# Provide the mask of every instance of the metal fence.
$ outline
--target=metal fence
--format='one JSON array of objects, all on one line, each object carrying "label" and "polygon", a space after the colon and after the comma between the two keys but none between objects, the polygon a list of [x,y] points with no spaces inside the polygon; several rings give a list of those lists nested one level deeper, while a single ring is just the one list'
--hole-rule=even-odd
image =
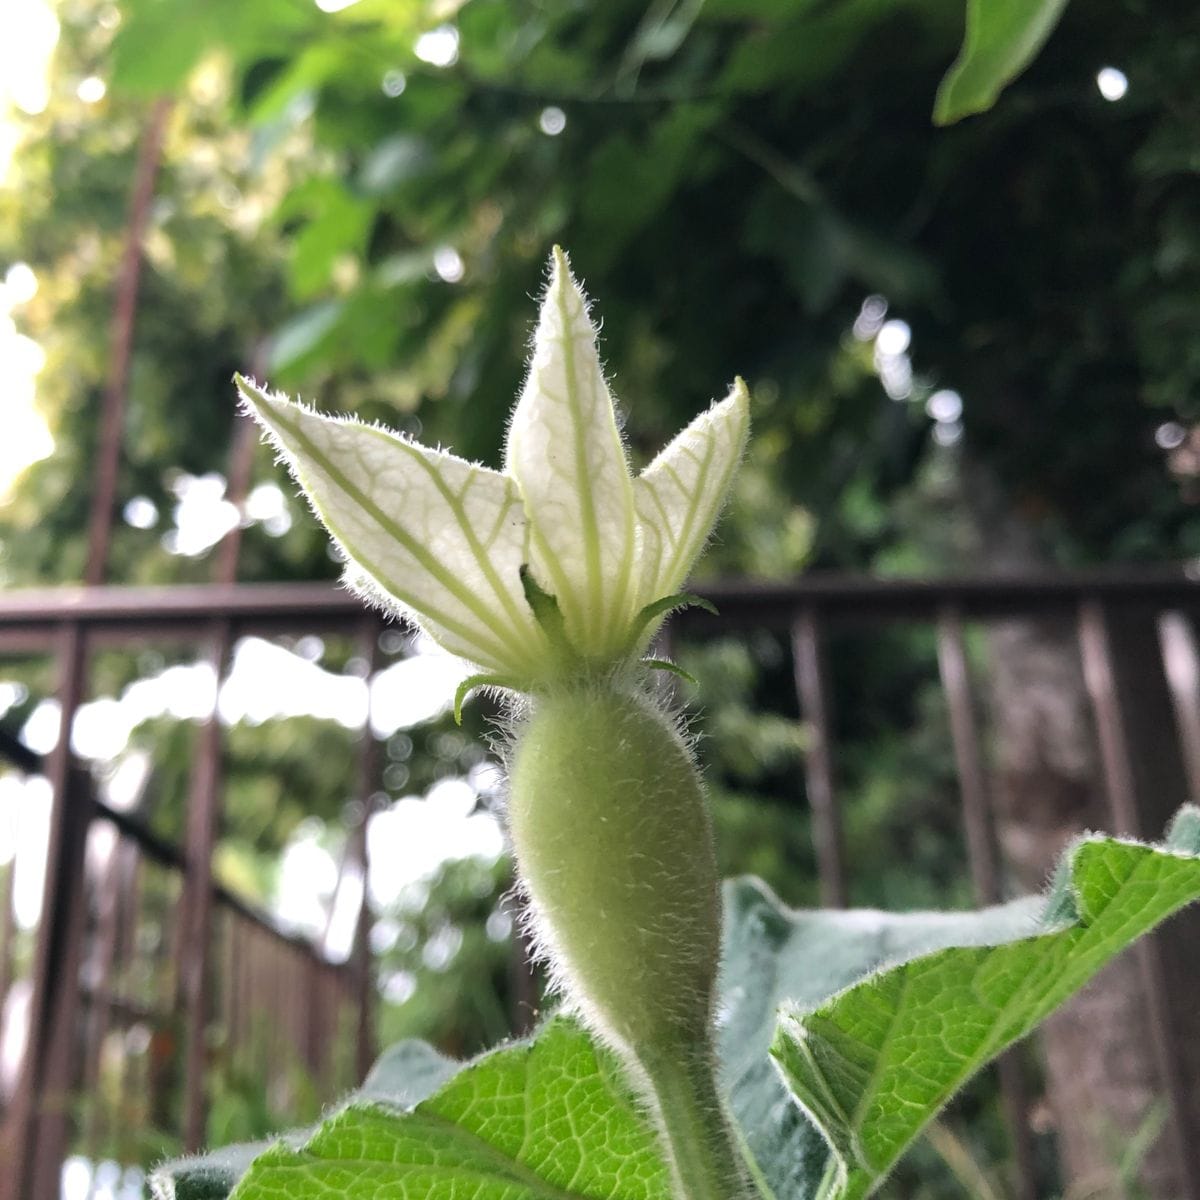
[{"label": "metal fence", "polygon": [[[330,961],[316,945],[289,935],[212,878],[212,861],[220,809],[221,728],[215,714],[197,729],[182,847],[156,836],[137,818],[106,805],[70,752],[72,723],[86,692],[91,657],[102,646],[202,641],[220,674],[235,637],[248,632],[335,628],[357,632],[373,655],[378,625],[328,588],[258,589],[240,605],[228,588],[151,595],[108,589],[15,594],[0,599],[0,653],[51,653],[56,663],[61,727],[56,746],[45,762],[8,737],[0,750],[18,770],[46,775],[53,793],[42,910],[30,972],[26,1045],[15,1089],[0,1122],[5,1170],[0,1176],[0,1195],[22,1200],[58,1197],[61,1165],[83,1100],[89,1141],[96,1142],[117,1114],[105,1114],[94,1101],[101,1053],[113,1029],[139,1029],[151,1037],[151,1079],[127,1080],[129,1087],[147,1090],[151,1109],[174,1089],[182,1093],[182,1112],[169,1115],[189,1151],[202,1145],[206,1110],[205,1077],[217,1036],[229,1061],[257,1055],[257,1073],[265,1085],[282,1084],[293,1066],[301,1066],[327,1100],[362,1076],[373,1054],[366,909],[363,905],[349,963]],[[365,879],[367,802],[376,787],[378,744],[370,737],[362,740],[361,820],[348,841],[354,867]],[[167,899],[154,945],[140,946],[137,934],[146,917],[142,884],[156,870]],[[8,992],[14,977],[11,869],[0,944],[0,979]],[[86,850],[97,826],[108,826],[115,839],[99,873]],[[339,1060],[339,1034],[353,1043]]]},{"label": "metal fence", "polygon": [[[355,1070],[361,1075],[372,1053],[366,906],[360,913],[354,955],[347,967],[329,963],[310,944],[286,936],[212,880],[212,857],[220,800],[221,728],[215,716],[198,728],[184,846],[171,846],[96,799],[86,774],[71,759],[69,730],[86,688],[91,655],[100,647],[152,642],[204,644],[219,676],[238,637],[337,631],[360,637],[363,657],[378,669],[381,618],[330,585],[216,585],[155,589],[96,587],[0,595],[0,654],[50,652],[57,663],[62,732],[46,763],[9,744],[9,755],[22,769],[46,773],[54,795],[44,906],[34,961],[28,1042],[18,1089],[3,1117],[4,1150],[0,1194],[8,1200],[50,1200],[58,1195],[60,1163],[76,1116],[64,1099],[95,1086],[97,1057],[109,1029],[140,1023],[178,1038],[185,1145],[198,1147],[204,1125],[206,1053],[215,1029],[236,1044],[247,1046],[255,1010],[273,1014],[266,1073],[296,1053],[316,1077],[335,1085],[331,1030],[348,1021],[355,1033]],[[1174,703],[1175,729],[1167,734],[1179,750],[1191,794],[1200,795],[1200,674],[1189,620],[1200,607],[1200,588],[1176,570],[1154,574],[914,582],[812,578],[777,587],[735,582],[705,589],[722,615],[692,610],[677,617],[671,635],[690,639],[762,629],[786,636],[791,646],[797,705],[808,734],[804,779],[822,900],[843,906],[854,878],[843,849],[833,708],[825,661],[829,630],[902,621],[933,628],[959,783],[964,839],[977,898],[985,904],[1002,898],[1003,876],[995,848],[987,751],[964,637],[965,627],[1015,619],[1067,619],[1072,624],[1091,703],[1112,830],[1154,837],[1157,817],[1139,791],[1120,671],[1112,651],[1111,632],[1132,617],[1158,622],[1162,674]],[[1169,1134],[1188,1200],[1200,1200],[1194,1084],[1185,1074],[1160,951],[1152,941],[1139,950],[1159,1080],[1171,1107]],[[117,988],[132,954],[139,874],[165,869],[181,882],[170,920],[175,936],[158,952],[167,958],[165,999],[155,1003]],[[999,1068],[1022,1196],[1035,1195],[1027,1099],[1017,1065],[1007,1059]],[[119,846],[103,881],[85,872],[88,830],[101,822],[115,827]],[[377,790],[379,742],[362,737],[359,789],[364,802]],[[0,926],[0,983],[11,978],[11,912],[7,905]],[[368,807],[350,845],[364,873]]]}]

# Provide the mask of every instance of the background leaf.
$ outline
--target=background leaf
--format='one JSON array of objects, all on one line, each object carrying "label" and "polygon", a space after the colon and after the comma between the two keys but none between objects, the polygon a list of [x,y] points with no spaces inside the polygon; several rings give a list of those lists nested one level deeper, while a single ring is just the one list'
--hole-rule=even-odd
[{"label": "background leaf", "polygon": [[942,947],[1011,939],[1031,930],[1046,905],[1043,897],[1028,897],[985,912],[892,914],[874,910],[830,911],[788,909],[758,879],[744,878],[726,883],[726,923],[719,1042],[724,1081],[734,1114],[766,1183],[780,1199],[813,1195],[828,1166],[829,1145],[789,1096],[788,1090],[768,1056],[780,1005],[787,1001],[803,1007],[815,1006],[888,963],[903,961]]},{"label": "background leaf", "polygon": [[1197,810],[1183,809],[1164,848],[1106,838],[1086,838],[1067,857],[1039,921],[1012,941],[1012,906],[984,911],[966,926],[964,942],[891,968],[863,980],[813,1011],[784,1014],[772,1051],[796,1096],[823,1129],[841,1163],[840,1170],[817,1195],[853,1199],[870,1193],[923,1127],[973,1073],[1030,1030],[1128,944],[1200,894],[1200,841]]},{"label": "background leaf", "polygon": [[1067,0],[968,0],[966,34],[962,50],[940,85],[935,102],[934,122],[945,125],[986,110],[994,104],[1002,89],[1027,67],[1055,28],[1066,6]]}]

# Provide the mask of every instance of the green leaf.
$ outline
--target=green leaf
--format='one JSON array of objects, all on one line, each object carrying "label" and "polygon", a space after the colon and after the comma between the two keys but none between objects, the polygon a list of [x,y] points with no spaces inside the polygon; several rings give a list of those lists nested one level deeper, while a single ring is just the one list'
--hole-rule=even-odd
[{"label": "green leaf", "polygon": [[[1049,897],[1030,897],[979,912],[890,914],[876,911],[795,911],[787,908],[758,880],[727,883],[723,987],[718,1022],[721,1081],[766,1200],[865,1196],[964,1079],[1048,1013],[1129,942],[1200,893],[1200,809],[1182,809],[1163,848],[1099,837],[1085,840],[1065,858]],[[613,1059],[572,1022],[556,1018],[535,1036],[460,1066],[419,1042],[401,1043],[382,1058],[362,1090],[317,1130],[290,1134],[274,1146],[239,1147],[158,1168],[151,1180],[155,1196],[180,1200],[222,1200],[249,1168],[233,1200],[268,1200],[311,1194],[456,1200],[466,1187],[474,1200],[633,1200],[668,1200],[669,1176],[650,1127]],[[821,1122],[824,1136],[784,1085],[783,1074],[809,1113]],[[773,1037],[781,1074],[767,1056]],[[780,1005],[789,1011],[776,1029]]]},{"label": "green leaf", "polygon": [[879,911],[791,910],[759,880],[745,877],[726,882],[723,982],[718,1031],[722,1079],[733,1113],[766,1184],[779,1200],[813,1196],[831,1160],[828,1144],[791,1097],[768,1054],[776,1028],[778,1010],[785,1002],[813,1008],[886,964],[902,961],[941,947],[1011,939],[1030,930],[1047,904],[1043,897],[1029,897],[985,912],[892,914]]},{"label": "green leaf", "polygon": [[377,144],[367,156],[359,172],[359,187],[367,196],[381,196],[430,170],[433,163],[433,157],[425,141],[409,134],[393,134]]},{"label": "green leaf", "polygon": [[242,60],[275,50],[291,36],[301,36],[318,27],[321,14],[314,8],[294,4],[289,0],[258,0],[250,5],[238,0],[208,0],[201,6],[185,0],[135,0],[122,6],[120,29],[113,40],[111,82],[113,89],[143,96],[179,90],[193,68],[210,51],[220,46]]},{"label": "green leaf", "polygon": [[[629,627],[628,642],[631,650],[640,643],[644,644],[649,642],[667,614],[691,607],[699,607],[715,616],[719,615],[716,606],[706,598],[689,593],[678,592],[660,598],[644,606],[633,619]],[[657,533],[649,529],[643,520],[640,527],[644,536],[644,552],[649,553],[651,548],[656,542],[661,545]],[[643,566],[647,584],[653,585],[656,581],[657,564],[652,559]],[[661,550],[657,555],[661,559]]]},{"label": "green leaf", "polygon": [[354,1099],[363,1101],[376,1100],[400,1107],[409,1107],[425,1099],[461,1070],[461,1063],[442,1054],[426,1043],[415,1039],[407,1039],[388,1048],[375,1063]]},{"label": "green leaf", "polygon": [[269,366],[272,371],[287,371],[300,365],[329,340],[343,318],[345,309],[343,302],[334,300],[321,302],[303,310],[290,319],[275,332],[270,349]]},{"label": "green leaf", "polygon": [[231,1200],[278,1200],[281,1196],[336,1195],[350,1198],[392,1196],[399,1198],[465,1197],[486,1200],[668,1200],[670,1181],[652,1128],[624,1082],[616,1062],[571,1021],[558,1018],[544,1027],[536,1039],[491,1052],[463,1069],[440,1090],[405,1113],[386,1105],[353,1104],[326,1122],[302,1149],[280,1143],[259,1157],[235,1189]]},{"label": "green leaf", "polygon": [[1069,852],[1038,918],[1014,929],[1013,918],[1029,911],[1011,906],[981,912],[960,931],[966,935],[943,949],[882,970],[810,1010],[794,1005],[782,1015],[772,1051],[794,1094],[826,1136],[836,1158],[819,1196],[851,1200],[871,1193],[923,1127],[972,1074],[1029,1031],[1127,945],[1186,904],[1200,897],[1200,814],[1189,808],[1181,811],[1164,847],[1100,837],[1085,838]]},{"label": "green leaf", "polygon": [[456,725],[462,726],[462,709],[467,696],[474,690],[488,687],[499,688],[505,688],[510,686],[508,681],[503,677],[484,673],[471,675],[462,681],[458,686],[455,692],[453,704],[453,714]]},{"label": "green leaf", "polygon": [[[405,1040],[390,1047],[374,1065],[362,1087],[352,1098],[356,1102],[376,1101],[398,1106],[411,1106],[426,1098],[461,1068],[461,1064],[441,1054],[425,1043],[415,1040]],[[151,1193],[160,1200],[224,1200],[258,1156],[270,1148],[271,1142],[264,1141],[221,1148],[199,1156],[164,1162],[150,1176]],[[280,1135],[283,1143],[298,1149],[313,1136],[314,1129],[300,1129]]]},{"label": "green leaf", "polygon": [[535,619],[545,634],[550,644],[558,653],[570,656],[571,649],[560,607],[556,597],[541,587],[527,564],[523,564],[519,569],[519,576],[525,598]]},{"label": "green leaf", "polygon": [[[157,1200],[226,1200],[235,1185],[249,1169],[254,1160],[273,1144],[265,1141],[239,1144],[215,1150],[199,1156],[164,1162],[153,1170],[149,1179],[150,1194]],[[312,1134],[313,1130],[299,1130],[280,1135],[289,1143],[300,1147]]]},{"label": "green leaf", "polygon": [[935,102],[934,119],[937,124],[946,125],[988,109],[994,104],[1001,91],[1027,67],[1055,28],[1066,6],[1067,0],[968,0],[965,41],[959,55],[941,82]]}]

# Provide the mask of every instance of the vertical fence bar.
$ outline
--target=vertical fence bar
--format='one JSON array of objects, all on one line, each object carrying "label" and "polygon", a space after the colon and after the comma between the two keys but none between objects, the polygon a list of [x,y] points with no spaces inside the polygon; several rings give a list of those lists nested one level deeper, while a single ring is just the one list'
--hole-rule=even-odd
[{"label": "vertical fence bar", "polygon": [[808,607],[799,613],[792,626],[792,643],[795,684],[800,711],[809,739],[805,754],[805,781],[812,822],[821,898],[825,907],[844,908],[848,899],[841,820],[834,784],[828,692],[820,619],[816,608]]},{"label": "vertical fence bar", "polygon": [[137,1140],[129,1129],[126,1110],[133,1096],[140,1098],[144,1093],[138,1090],[138,1080],[131,1068],[130,1025],[142,1019],[141,1014],[148,1006],[139,1005],[131,976],[136,961],[141,871],[140,847],[135,840],[123,838],[118,843],[118,913],[112,974],[113,1002],[126,1006],[130,1014],[124,1026],[122,1050],[116,1062],[113,1093],[117,1111],[104,1114],[103,1128],[117,1131],[123,1145],[133,1146]]},{"label": "vertical fence bar", "polygon": [[34,959],[28,1029],[16,1091],[8,1122],[10,1139],[0,1172],[0,1196],[7,1200],[58,1200],[60,1168],[69,1135],[68,1097],[73,1083],[79,1001],[79,968],[85,920],[85,849],[91,808],[73,772],[70,743],[73,718],[83,696],[88,660],[87,638],[79,622],[71,622],[63,626],[56,654],[60,719],[58,740],[48,759],[47,772],[53,795],[42,905]]},{"label": "vertical fence bar", "polygon": [[170,103],[160,99],[154,106],[141,141],[130,200],[124,251],[119,273],[111,326],[108,376],[99,423],[99,443],[96,454],[90,515],[85,582],[95,585],[104,581],[118,480],[124,407],[127,389],[142,259],[142,242],[150,212]]},{"label": "vertical fence bar", "polygon": [[213,626],[211,658],[215,675],[214,710],[199,732],[189,795],[180,930],[176,945],[176,983],[183,1019],[184,1149],[196,1152],[203,1143],[207,1104],[205,1084],[205,1048],[210,996],[208,986],[212,957],[212,926],[213,904],[212,866],[220,809],[220,764],[222,738],[215,700],[230,656],[232,633],[229,621],[218,621]]},{"label": "vertical fence bar", "polygon": [[304,955],[294,946],[288,945],[285,956],[286,968],[283,1000],[287,1033],[285,1041],[285,1074],[289,1090],[289,1105],[295,1101],[295,1069],[303,1063],[303,1024],[306,1006],[312,1002],[311,991],[306,986],[309,982],[304,971]]},{"label": "vertical fence bar", "polygon": [[[121,1000],[140,1013],[149,1013],[154,1008],[140,986],[138,975],[142,959],[140,943],[143,863],[140,846],[133,840],[122,842],[121,895],[120,918],[113,978]],[[124,1048],[119,1061],[115,1092],[121,1107],[115,1119],[120,1120],[123,1136],[128,1133],[124,1111],[133,1096],[144,1102],[147,1090],[138,1086],[147,1078],[144,1062],[138,1072],[131,1069],[128,1026],[126,1027]]]},{"label": "vertical fence bar", "polygon": [[118,938],[121,836],[114,831],[110,860],[97,882],[97,925],[90,971],[90,1010],[86,1028],[83,1075],[84,1094],[87,1104],[85,1143],[89,1157],[96,1158],[103,1127],[103,1103],[100,1092],[103,1047],[108,1035],[113,1007],[113,970],[116,959]]},{"label": "vertical fence bar", "polygon": [[232,973],[230,982],[231,996],[231,1010],[229,1040],[230,1063],[239,1063],[245,1051],[247,1014],[245,977],[247,970],[247,947],[242,921],[236,912],[229,913],[231,943],[233,947]]},{"label": "vertical fence bar", "polygon": [[267,954],[266,937],[254,926],[250,926],[252,950],[248,960],[250,967],[247,983],[251,1020],[250,1031],[251,1059],[255,1073],[263,1079],[267,1078],[269,1049],[263,999],[266,993],[267,969]]},{"label": "vertical fence bar", "polygon": [[253,1065],[255,1053],[254,1039],[255,1033],[255,1020],[253,982],[254,974],[254,948],[252,931],[239,915],[237,919],[241,949],[241,968],[239,980],[240,995],[239,1008],[239,1055],[245,1063]]},{"label": "vertical fence bar", "polygon": [[[937,638],[939,673],[947,698],[951,733],[961,797],[969,865],[978,901],[984,905],[998,903],[1002,898],[999,867],[990,816],[991,812],[963,635],[961,615],[955,607],[945,607],[938,613]],[[1036,1200],[1036,1175],[1029,1121],[1029,1102],[1018,1051],[1010,1050],[998,1060],[997,1069],[1003,1105],[1012,1145],[1019,1200]]]},{"label": "vertical fence bar", "polygon": [[509,966],[511,1000],[509,1017],[511,1034],[515,1037],[522,1037],[530,1031],[536,1022],[539,1014],[539,984],[529,938],[525,931],[527,923],[522,919],[521,906],[525,903],[514,895],[509,903],[513,906],[512,923],[512,951]]},{"label": "vertical fence bar", "polygon": [[1184,613],[1175,611],[1162,614],[1159,621],[1160,649],[1169,686],[1179,734],[1190,799],[1200,800],[1200,654],[1197,650],[1195,633],[1190,620]]},{"label": "vertical fence bar", "polygon": [[294,1022],[294,977],[295,951],[289,943],[277,940],[276,993],[276,1004],[275,1009],[278,1032],[276,1072],[281,1093],[288,1082],[291,1068],[294,1062],[294,1047],[291,1039]]},{"label": "vertical fence bar", "polygon": [[375,1058],[374,1005],[375,982],[370,949],[370,934],[372,923],[369,895],[369,874],[368,827],[375,808],[382,767],[382,745],[372,732],[370,716],[370,686],[381,665],[380,630],[376,619],[371,617],[364,621],[361,634],[362,655],[367,665],[366,680],[368,691],[367,713],[360,752],[360,782],[361,810],[360,819],[351,836],[352,859],[361,873],[362,896],[355,928],[351,961],[358,1012],[354,1059],[358,1083],[365,1078]]},{"label": "vertical fence bar", "polygon": [[990,815],[987,787],[980,750],[980,742],[963,639],[961,615],[952,607],[939,612],[937,630],[939,672],[948,703],[951,734],[960,788],[969,865],[977,898],[984,904],[998,904],[1002,895]]},{"label": "vertical fence bar", "polygon": [[[14,980],[15,928],[14,900],[16,869],[16,853],[4,869],[4,882],[0,892],[0,1026],[2,1026],[7,999]],[[19,839],[14,839],[14,846],[19,844]]]},{"label": "vertical fence bar", "polygon": [[1115,826],[1112,832],[1141,837],[1144,833],[1138,812],[1135,781],[1118,698],[1105,608],[1100,600],[1086,600],[1081,604],[1078,619],[1078,633],[1085,683],[1093,710],[1101,762],[1103,783],[1110,813]]},{"label": "vertical fence bar", "polygon": [[321,1048],[328,1034],[324,984],[324,964],[314,955],[306,955],[304,963],[306,1004],[302,1014],[303,1034],[299,1043],[305,1068],[314,1085],[322,1088],[325,1084],[321,1064]]},{"label": "vertical fence bar", "polygon": [[279,1007],[281,989],[280,985],[282,968],[280,947],[277,941],[268,934],[264,938],[265,943],[264,962],[264,1011],[266,1022],[264,1027],[267,1047],[267,1064],[266,1077],[270,1095],[274,1094],[280,1071],[282,1039],[281,1018]]},{"label": "vertical fence bar", "polygon": [[[228,476],[226,498],[241,510],[247,497],[259,435],[256,425],[250,418],[239,412],[235,419],[229,455]],[[215,563],[214,578],[217,582],[230,583],[236,581],[244,526],[240,521],[232,527],[219,544]],[[256,376],[261,377],[263,371],[255,370]]]},{"label": "vertical fence bar", "polygon": [[223,914],[222,925],[226,956],[225,973],[222,986],[223,1026],[223,1045],[227,1063],[232,1066],[235,1052],[239,997],[238,982],[240,967],[240,948],[237,936],[237,924],[233,910],[226,910]]},{"label": "vertical fence bar", "polygon": [[[1118,694],[1107,611],[1101,599],[1084,599],[1078,611],[1078,636],[1085,682],[1094,714],[1104,784],[1109,810],[1117,832],[1139,837],[1145,834],[1138,809],[1136,783]],[[1189,1134],[1185,1126],[1187,1092],[1177,1056],[1172,1052],[1171,1019],[1165,996],[1165,977],[1159,944],[1153,937],[1140,940],[1134,947],[1142,979],[1142,987],[1149,1012],[1149,1026],[1156,1071],[1168,1098],[1170,1136],[1187,1200],[1200,1200],[1200,1181],[1193,1170]]]}]

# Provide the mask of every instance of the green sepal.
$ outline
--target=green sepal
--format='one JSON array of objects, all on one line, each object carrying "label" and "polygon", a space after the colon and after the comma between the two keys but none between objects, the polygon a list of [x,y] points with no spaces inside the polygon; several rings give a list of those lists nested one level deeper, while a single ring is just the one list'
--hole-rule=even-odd
[{"label": "green sepal", "polygon": [[641,665],[651,670],[666,671],[697,687],[699,682],[692,674],[676,664],[667,660],[655,658],[640,659]]},{"label": "green sepal", "polygon": [[688,593],[675,593],[652,602],[643,607],[631,622],[629,636],[629,645],[634,645],[639,639],[648,625],[659,617],[677,610],[692,607],[699,607],[715,616],[720,615],[717,607],[709,600],[699,595]]},{"label": "green sepal", "polygon": [[552,650],[563,662],[570,662],[577,657],[567,635],[563,615],[556,596],[544,590],[534,577],[528,564],[523,564],[518,571],[525,598],[538,624],[545,634]]},{"label": "green sepal", "polygon": [[483,673],[478,673],[470,676],[461,682],[456,689],[454,700],[454,718],[456,725],[462,726],[462,707],[468,694],[475,689],[486,687],[502,687],[516,690],[514,685],[502,676]]}]

